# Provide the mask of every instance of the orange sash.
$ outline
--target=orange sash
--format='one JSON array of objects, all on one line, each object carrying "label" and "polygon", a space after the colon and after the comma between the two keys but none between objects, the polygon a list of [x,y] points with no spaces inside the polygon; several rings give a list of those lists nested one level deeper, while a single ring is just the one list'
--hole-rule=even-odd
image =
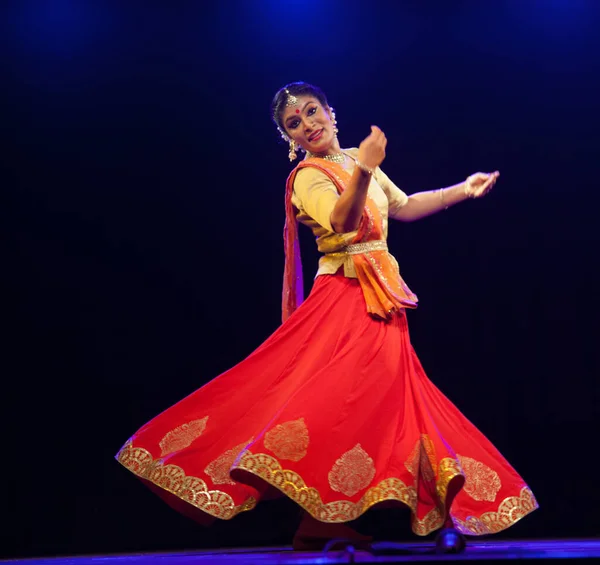
[{"label": "orange sash", "polygon": [[[388,319],[401,308],[416,308],[418,299],[406,284],[400,275],[397,262],[388,252],[386,247],[375,243],[381,243],[383,238],[383,227],[381,214],[374,201],[367,195],[365,209],[356,235],[352,242],[353,250],[350,254],[364,295],[368,314],[383,319]],[[298,223],[296,219],[296,211],[292,203],[293,182],[297,173],[301,168],[309,166],[316,167],[330,178],[340,194],[345,189],[351,178],[350,174],[339,164],[317,158],[308,158],[300,163],[289,175],[286,187],[286,221],[284,231],[285,261],[282,303],[282,316],[284,322],[303,301],[303,278],[298,236]]]}]

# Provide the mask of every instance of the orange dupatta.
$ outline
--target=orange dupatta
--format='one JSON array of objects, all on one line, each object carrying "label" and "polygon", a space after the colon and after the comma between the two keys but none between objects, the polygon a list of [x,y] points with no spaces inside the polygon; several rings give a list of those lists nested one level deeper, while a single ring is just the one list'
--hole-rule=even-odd
[{"label": "orange dupatta", "polygon": [[[398,264],[386,249],[374,249],[351,254],[358,280],[364,295],[368,314],[383,319],[388,319],[401,308],[416,308],[418,299],[406,284],[400,275]],[[308,158],[300,163],[291,173],[287,179],[285,203],[286,211],[286,221],[284,230],[285,263],[282,302],[282,317],[284,322],[303,301],[303,280],[296,214],[292,201],[293,185],[297,172],[302,168],[311,166],[320,170],[330,178],[341,194],[351,179],[351,175],[338,164],[318,158]],[[368,196],[357,234],[351,244],[381,241],[384,234],[381,214],[374,201]]]}]

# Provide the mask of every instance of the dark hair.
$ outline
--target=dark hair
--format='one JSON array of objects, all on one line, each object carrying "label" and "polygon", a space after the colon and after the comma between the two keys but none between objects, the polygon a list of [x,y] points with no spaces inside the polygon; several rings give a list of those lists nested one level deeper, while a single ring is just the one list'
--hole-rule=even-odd
[{"label": "dark hair", "polygon": [[324,93],[320,88],[305,82],[294,82],[286,85],[277,92],[271,104],[271,115],[274,122],[281,130],[285,132],[285,128],[282,121],[282,116],[287,100],[288,95],[286,89],[291,95],[298,96],[314,96],[323,106],[328,107],[327,99]]}]

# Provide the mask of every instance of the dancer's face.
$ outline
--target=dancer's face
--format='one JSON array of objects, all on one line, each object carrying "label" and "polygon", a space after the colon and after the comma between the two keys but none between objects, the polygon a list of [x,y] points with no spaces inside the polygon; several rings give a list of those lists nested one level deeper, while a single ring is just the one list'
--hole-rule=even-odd
[{"label": "dancer's face", "polygon": [[296,105],[285,107],[282,119],[287,135],[299,145],[308,152],[316,154],[327,153],[333,144],[335,136],[331,110],[328,106],[323,106],[314,96],[298,96]]}]

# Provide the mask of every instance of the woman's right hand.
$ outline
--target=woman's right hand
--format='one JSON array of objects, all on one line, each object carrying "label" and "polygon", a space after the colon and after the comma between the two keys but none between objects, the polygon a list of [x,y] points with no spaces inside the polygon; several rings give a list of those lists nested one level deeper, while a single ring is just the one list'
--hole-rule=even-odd
[{"label": "woman's right hand", "polygon": [[371,133],[363,140],[359,146],[357,158],[360,163],[371,169],[374,169],[381,165],[385,157],[385,149],[387,144],[387,140],[381,129],[376,126],[371,126]]}]

